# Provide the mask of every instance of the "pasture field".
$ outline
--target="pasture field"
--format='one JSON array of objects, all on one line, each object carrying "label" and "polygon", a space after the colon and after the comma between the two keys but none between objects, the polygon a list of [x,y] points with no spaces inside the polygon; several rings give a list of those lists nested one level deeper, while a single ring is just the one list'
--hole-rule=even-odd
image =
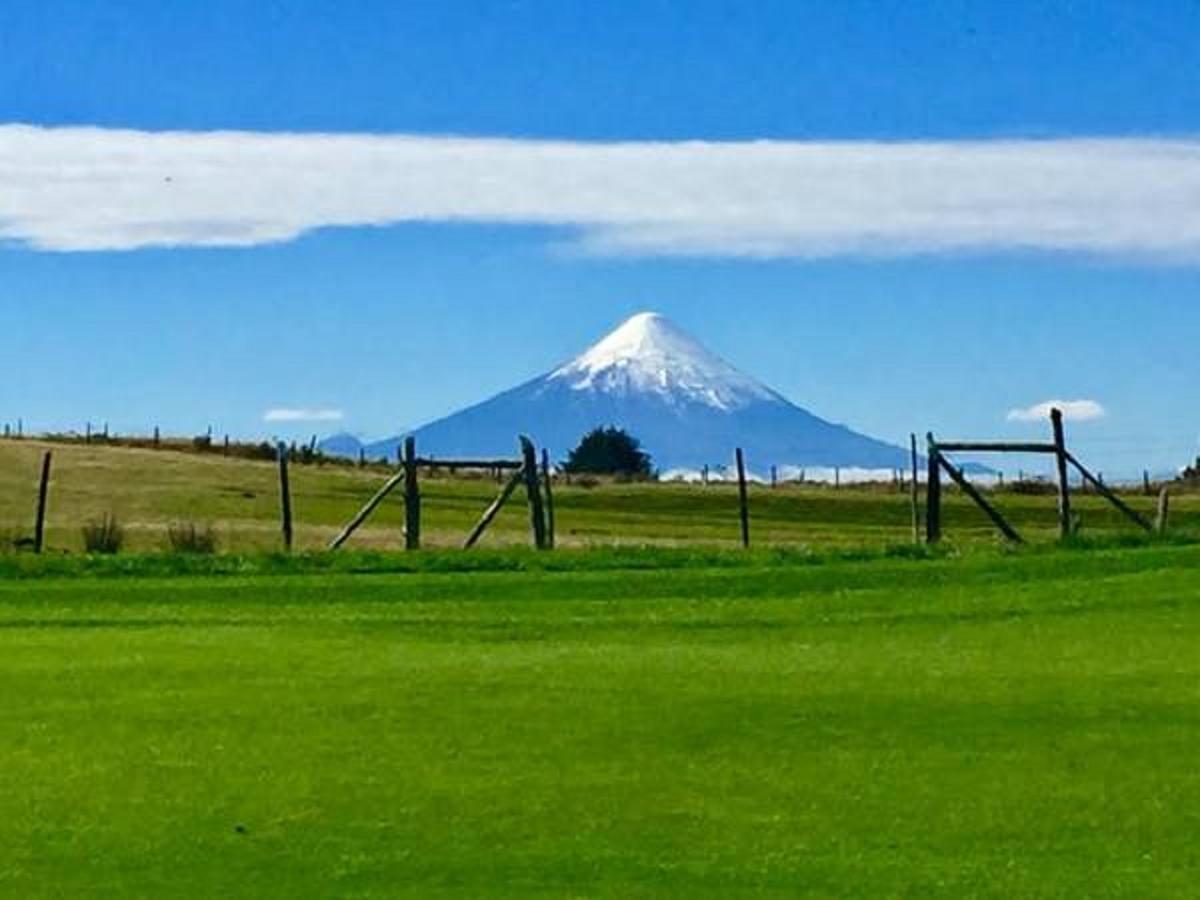
[{"label": "pasture field", "polygon": [[[6,896],[457,897],[860,896],[1139,897],[1191,895],[1200,876],[1200,767],[1200,547],[1151,546],[951,552],[945,557],[655,550],[344,555],[346,571],[316,571],[321,558],[266,559],[240,567],[220,557],[173,568],[161,557],[89,568],[61,578],[62,558],[0,580],[0,765],[0,893]],[[193,566],[254,574],[164,575]]]},{"label": "pasture field", "polygon": [[[55,452],[47,537],[50,549],[81,551],[81,525],[111,512],[126,526],[128,550],[162,550],[167,526],[178,520],[214,525],[223,549],[233,551],[267,550],[279,547],[277,467],[272,463],[175,452],[47,443],[0,440],[0,533],[21,535],[31,531],[41,453],[48,447]],[[589,488],[559,483],[555,493],[560,546],[629,544],[735,546],[739,539],[736,490],[734,485],[604,484]],[[880,547],[911,540],[909,497],[889,486],[842,488],[789,485],[751,488],[752,539],[757,546]],[[385,470],[296,465],[291,470],[298,549],[322,548],[387,478]],[[458,546],[499,488],[490,479],[437,477],[422,479],[423,543],[435,547]],[[997,504],[1029,541],[1056,539],[1055,497],[998,493]],[[957,544],[995,544],[998,536],[983,515],[955,490],[946,495],[944,515],[947,540]],[[401,546],[402,503],[398,493],[387,499],[347,546],[383,549]],[[1075,505],[1087,536],[1129,532],[1129,522],[1096,496],[1077,496]],[[483,543],[494,547],[528,543],[528,517],[519,491],[485,536]],[[1190,493],[1173,499],[1172,524],[1182,531],[1200,531],[1200,495]],[[1152,518],[1155,500],[1132,492],[1128,502]]]}]

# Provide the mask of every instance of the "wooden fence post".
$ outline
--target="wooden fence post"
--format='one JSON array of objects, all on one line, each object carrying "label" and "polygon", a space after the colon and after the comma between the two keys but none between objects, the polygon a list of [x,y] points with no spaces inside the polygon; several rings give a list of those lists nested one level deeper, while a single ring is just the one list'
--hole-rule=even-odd
[{"label": "wooden fence post", "polygon": [[479,539],[516,488],[525,478],[524,468],[522,467],[515,470],[498,495],[485,511],[464,542],[463,549],[470,549]]},{"label": "wooden fence post", "polygon": [[327,549],[332,550],[338,549],[366,519],[386,496],[405,476],[404,470],[401,470],[388,479],[385,483],[360,510],[354,517],[330,543]]},{"label": "wooden fence post", "polygon": [[43,456],[35,523],[34,544],[34,552],[40,554],[44,547],[45,516],[46,512],[52,453],[47,450]]},{"label": "wooden fence post", "polygon": [[980,507],[997,528],[1003,533],[1005,537],[1014,543],[1022,543],[1022,538],[970,482],[961,471],[939,452],[939,465],[963,492]]},{"label": "wooden fence post", "polygon": [[555,512],[549,454],[547,449],[543,448],[542,453],[542,476],[545,494],[546,526],[546,543],[548,549],[553,549],[556,541],[556,531]]},{"label": "wooden fence post", "polygon": [[742,546],[749,549],[750,543],[749,518],[747,484],[743,450],[739,447],[735,451],[739,496],[739,507]]},{"label": "wooden fence post", "polygon": [[546,549],[546,531],[545,512],[543,507],[536,451],[533,442],[527,437],[521,434],[519,441],[522,453],[524,475],[528,500],[531,530],[535,547],[540,550]]},{"label": "wooden fence post", "polygon": [[1073,533],[1074,525],[1072,520],[1067,461],[1063,424],[1063,416],[1061,410],[1055,408],[1050,411],[1054,441],[1058,494],[1058,510],[1061,539],[1067,539]]},{"label": "wooden fence post", "polygon": [[414,436],[407,436],[403,443],[403,455],[402,459],[404,478],[405,528],[405,550],[416,550],[420,549],[421,503],[418,479],[418,469]]},{"label": "wooden fence post", "polygon": [[927,433],[927,458],[926,513],[926,543],[931,544],[937,543],[941,537],[941,486],[940,477],[941,467],[939,462],[940,452],[932,433]]},{"label": "wooden fence post", "polygon": [[1158,499],[1157,515],[1155,525],[1155,529],[1157,533],[1162,534],[1166,532],[1168,524],[1169,512],[1169,503],[1170,497],[1168,487],[1164,486],[1160,491]]},{"label": "wooden fence post", "polygon": [[284,547],[287,552],[291,551],[293,543],[293,527],[288,465],[288,450],[284,442],[278,442],[278,456],[281,508],[281,524]]},{"label": "wooden fence post", "polygon": [[917,439],[915,433],[910,433],[911,471],[910,500],[912,537],[914,543],[920,543],[920,519],[918,458],[917,445]]},{"label": "wooden fence post", "polygon": [[1107,500],[1145,531],[1150,532],[1154,530],[1153,524],[1135,510],[1130,507],[1107,487],[1098,475],[1093,475],[1074,455],[1067,451],[1066,458],[1097,493]]}]

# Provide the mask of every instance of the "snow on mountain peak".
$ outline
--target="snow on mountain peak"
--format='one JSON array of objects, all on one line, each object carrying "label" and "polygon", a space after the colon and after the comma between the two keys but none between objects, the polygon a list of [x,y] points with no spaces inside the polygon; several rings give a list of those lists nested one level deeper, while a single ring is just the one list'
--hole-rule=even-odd
[{"label": "snow on mountain peak", "polygon": [[728,411],[744,407],[758,401],[779,399],[775,393],[713,354],[663,316],[652,312],[644,312],[633,316],[576,359],[551,373],[549,380],[565,380],[573,390],[620,394],[653,393],[673,403],[693,402]]}]

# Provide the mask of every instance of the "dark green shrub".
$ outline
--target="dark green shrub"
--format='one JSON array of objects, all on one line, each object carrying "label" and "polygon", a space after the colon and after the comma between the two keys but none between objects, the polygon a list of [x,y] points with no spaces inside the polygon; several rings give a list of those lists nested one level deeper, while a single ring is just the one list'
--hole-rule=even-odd
[{"label": "dark green shrub", "polygon": [[565,472],[571,474],[619,475],[634,478],[649,478],[652,473],[651,457],[641,449],[640,442],[623,430],[615,427],[596,428],[584,436],[579,444],[570,454],[563,466]]}]

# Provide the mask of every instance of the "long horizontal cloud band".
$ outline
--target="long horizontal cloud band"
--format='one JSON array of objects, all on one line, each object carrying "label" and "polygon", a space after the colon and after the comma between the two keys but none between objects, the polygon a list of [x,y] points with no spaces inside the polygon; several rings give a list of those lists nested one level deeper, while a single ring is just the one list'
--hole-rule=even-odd
[{"label": "long horizontal cloud band", "polygon": [[885,255],[1024,248],[1200,262],[1200,140],[1104,139],[879,143],[867,142],[598,143],[442,137],[226,132],[166,132],[3,125],[0,129],[0,239],[46,250],[123,250],[154,246],[241,246],[290,240],[314,228],[418,222],[520,223],[571,227],[581,247],[599,253],[806,257],[846,254]]}]

